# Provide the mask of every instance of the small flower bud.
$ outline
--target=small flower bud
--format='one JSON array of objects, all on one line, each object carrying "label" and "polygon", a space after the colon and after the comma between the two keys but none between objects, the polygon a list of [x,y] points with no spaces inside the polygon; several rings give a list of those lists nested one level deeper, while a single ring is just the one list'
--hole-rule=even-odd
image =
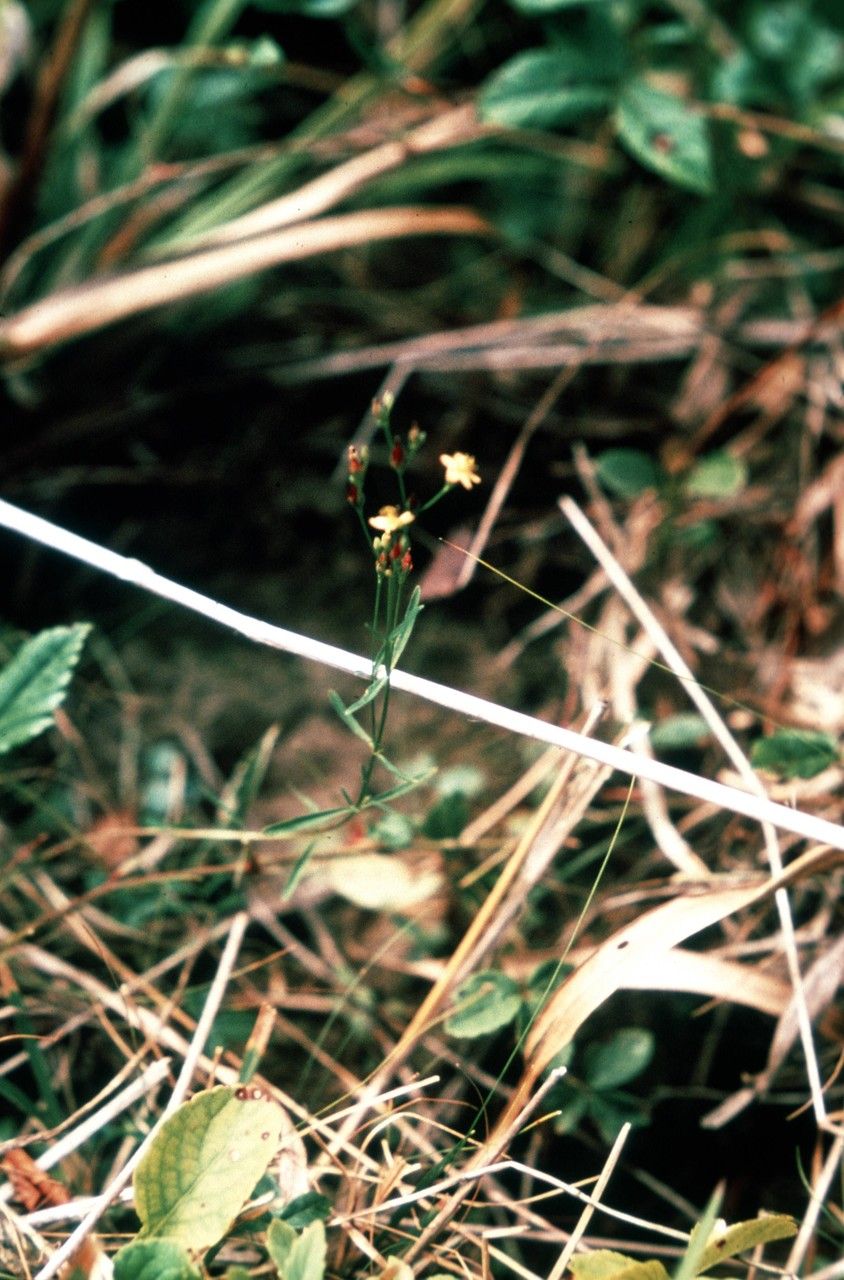
[{"label": "small flower bud", "polygon": [[405,453],[404,448],[400,440],[396,439],[392,447],[390,455],[390,464],[396,470],[400,469],[405,460]]}]

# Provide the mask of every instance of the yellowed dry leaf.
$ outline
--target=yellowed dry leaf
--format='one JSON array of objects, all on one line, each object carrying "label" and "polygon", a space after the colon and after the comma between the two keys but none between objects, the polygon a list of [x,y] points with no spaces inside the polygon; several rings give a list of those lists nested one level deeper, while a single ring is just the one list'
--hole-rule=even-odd
[{"label": "yellowed dry leaf", "polygon": [[471,210],[457,207],[408,206],[364,210],[322,218],[232,244],[224,245],[59,291],[0,321],[0,359],[13,359],[102,328],[133,315],[212,290],[280,264],[379,240],[426,234],[488,234],[489,225]]},{"label": "yellowed dry leaf", "polygon": [[362,853],[357,855],[335,858],[317,865],[308,877],[309,886],[318,883],[321,888],[338,894],[354,904],[365,909],[394,911],[402,913],[410,911],[437,893],[442,887],[443,877],[439,866],[403,858],[375,853]]},{"label": "yellowed dry leaf", "polygon": [[571,1042],[582,1024],[615,991],[626,986],[631,975],[646,971],[649,965],[668,964],[668,953],[681,942],[739,910],[772,895],[780,889],[838,864],[842,857],[840,850],[822,847],[809,851],[793,861],[779,877],[742,885],[718,885],[687,893],[648,912],[610,937],[577,968],[557,991],[535,1021],[525,1041],[526,1074],[524,1083],[534,1080],[549,1064],[557,1052]]},{"label": "yellowed dry leaf", "polygon": [[701,952],[693,952],[680,948],[674,948],[667,953],[661,952],[649,955],[640,965],[626,972],[621,988],[635,989],[680,991],[708,996],[746,1005],[775,1017],[780,1017],[791,999],[791,988],[786,981],[751,967]]}]

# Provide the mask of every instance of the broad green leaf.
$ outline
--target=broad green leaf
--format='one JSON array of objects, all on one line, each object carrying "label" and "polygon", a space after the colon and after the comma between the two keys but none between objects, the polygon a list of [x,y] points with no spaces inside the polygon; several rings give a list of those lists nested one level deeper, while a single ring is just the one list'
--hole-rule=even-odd
[{"label": "broad green leaf", "polygon": [[668,751],[699,746],[710,733],[709,726],[700,714],[692,712],[672,715],[652,726],[649,733],[651,743],[656,751]]},{"label": "broad green leaf", "polygon": [[555,1105],[555,1112],[553,1123],[555,1132],[559,1134],[569,1134],[573,1131],[587,1112],[589,1105],[589,1100],[585,1092],[572,1093],[568,1101]]},{"label": "broad green leaf", "polygon": [[294,1227],[281,1219],[276,1218],[270,1224],[267,1231],[266,1242],[269,1254],[280,1275],[284,1272],[290,1254],[297,1239],[297,1234]]},{"label": "broad green leaf", "polygon": [[513,7],[526,14],[542,15],[563,10],[592,5],[609,8],[612,0],[509,0]]},{"label": "broad green leaf", "polygon": [[468,801],[462,792],[454,792],[442,797],[431,809],[426,816],[422,829],[424,835],[431,839],[457,839],[469,821],[470,812]]},{"label": "broad green leaf", "polygon": [[119,1250],[114,1258],[114,1280],[201,1280],[201,1276],[181,1245],[169,1239],[154,1238],[133,1241]]},{"label": "broad green leaf", "polygon": [[348,12],[357,4],[359,0],[254,0],[256,7],[271,13],[291,13],[310,18],[317,18],[328,19],[339,17]]},{"label": "broad green leaf", "polygon": [[518,54],[495,72],[483,85],[478,102],[479,115],[483,121],[513,128],[551,128],[577,120],[587,113],[607,108],[613,100],[612,79],[602,77],[600,67],[593,65],[582,49],[574,46],[534,50]]},{"label": "broad green leaf", "polygon": [[300,1230],[314,1221],[327,1219],[332,1212],[332,1203],[327,1197],[317,1192],[310,1191],[298,1196],[288,1204],[284,1208],[280,1215],[281,1220],[291,1226],[296,1230]]},{"label": "broad green leaf", "polygon": [[726,498],[739,494],[747,485],[747,467],[743,460],[723,451],[717,451],[708,455],[695,464],[686,478],[685,485],[686,492],[690,497],[707,498]]},{"label": "broad green leaf", "polygon": [[759,1218],[736,1223],[715,1234],[705,1247],[698,1268],[698,1275],[723,1260],[771,1241],[790,1238],[796,1234],[797,1229],[795,1221],[788,1215],[780,1214],[771,1214]]},{"label": "broad green leaf", "polygon": [[627,84],[620,98],[616,119],[620,139],[629,152],[642,164],[670,182],[699,194],[712,194],[714,189],[712,152],[706,121],[698,112],[681,98],[654,88],[641,79],[634,79]]},{"label": "broad green leaf", "polygon": [[598,1091],[615,1088],[635,1078],[646,1068],[652,1058],[655,1046],[653,1033],[643,1028],[630,1027],[619,1029],[604,1043],[591,1043],[584,1053],[584,1076],[591,1088]]},{"label": "broad green leaf", "polygon": [[90,629],[90,623],[47,629],[26,642],[0,673],[0,755],[33,739],[53,723],[53,713],[63,702],[71,677]]},{"label": "broad green leaf", "polygon": [[222,1239],[278,1149],[284,1118],[281,1107],[254,1085],[235,1087],[220,1086],[198,1094],[167,1119],[134,1174],[135,1206],[142,1225],[140,1237],[165,1236],[194,1251],[203,1251]]},{"label": "broad green leaf", "polygon": [[596,459],[596,470],[599,479],[606,489],[619,497],[632,498],[650,488],[657,488],[663,478],[662,471],[649,454],[637,449],[620,448],[607,450]]},{"label": "broad green leaf", "polygon": [[483,971],[471,976],[457,988],[452,1012],[445,1022],[445,1029],[448,1034],[461,1038],[473,1038],[489,1034],[508,1024],[515,1018],[521,1007],[521,998],[517,984],[505,974],[495,971]]},{"label": "broad green leaf", "polygon": [[668,1280],[668,1274],[663,1264],[657,1261],[640,1261],[609,1250],[598,1250],[589,1254],[577,1255],[570,1260],[569,1266],[575,1280]]},{"label": "broad green leaf", "polygon": [[835,740],[829,735],[818,731],[793,729],[779,729],[769,736],[754,743],[750,755],[751,764],[756,768],[768,771],[787,779],[814,777],[839,759],[839,751]]},{"label": "broad green leaf", "polygon": [[626,1104],[614,1100],[612,1096],[594,1095],[588,1099],[587,1113],[590,1120],[597,1129],[604,1142],[609,1146],[615,1141],[624,1125],[641,1126],[648,1123],[649,1116],[645,1108],[634,1103]]},{"label": "broad green leaf", "polygon": [[282,1280],[323,1280],[326,1262],[326,1243],[325,1226],[321,1220],[316,1220],[304,1229],[291,1250],[283,1275]]}]

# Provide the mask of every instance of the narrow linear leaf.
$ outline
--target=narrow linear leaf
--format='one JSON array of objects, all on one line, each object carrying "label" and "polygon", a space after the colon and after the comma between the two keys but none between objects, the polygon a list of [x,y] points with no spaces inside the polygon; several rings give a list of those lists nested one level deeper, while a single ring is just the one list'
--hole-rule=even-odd
[{"label": "narrow linear leaf", "polygon": [[53,713],[61,704],[90,629],[90,624],[76,624],[68,627],[57,627],[42,632],[26,642],[0,673],[0,755],[33,739],[53,723]]},{"label": "narrow linear leaf", "polygon": [[263,834],[270,836],[293,835],[324,826],[341,818],[349,816],[353,810],[353,805],[339,807],[317,811],[272,824],[264,829]]},{"label": "narrow linear leaf", "polygon": [[337,692],[331,689],[328,696],[329,702],[332,708],[341,720],[347,729],[367,746],[369,750],[373,750],[374,744],[371,737],[356,720],[350,708],[347,708]]}]

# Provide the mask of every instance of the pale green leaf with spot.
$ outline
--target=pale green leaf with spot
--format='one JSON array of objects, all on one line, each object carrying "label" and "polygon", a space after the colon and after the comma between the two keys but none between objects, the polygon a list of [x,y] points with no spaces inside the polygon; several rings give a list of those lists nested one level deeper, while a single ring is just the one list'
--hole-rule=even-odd
[{"label": "pale green leaf with spot", "polygon": [[224,1236],[278,1150],[285,1115],[279,1105],[252,1085],[236,1089],[222,1086],[200,1093],[174,1113],[162,1127],[134,1174],[135,1205],[142,1224],[140,1237],[163,1236],[197,1252],[209,1248]]}]

